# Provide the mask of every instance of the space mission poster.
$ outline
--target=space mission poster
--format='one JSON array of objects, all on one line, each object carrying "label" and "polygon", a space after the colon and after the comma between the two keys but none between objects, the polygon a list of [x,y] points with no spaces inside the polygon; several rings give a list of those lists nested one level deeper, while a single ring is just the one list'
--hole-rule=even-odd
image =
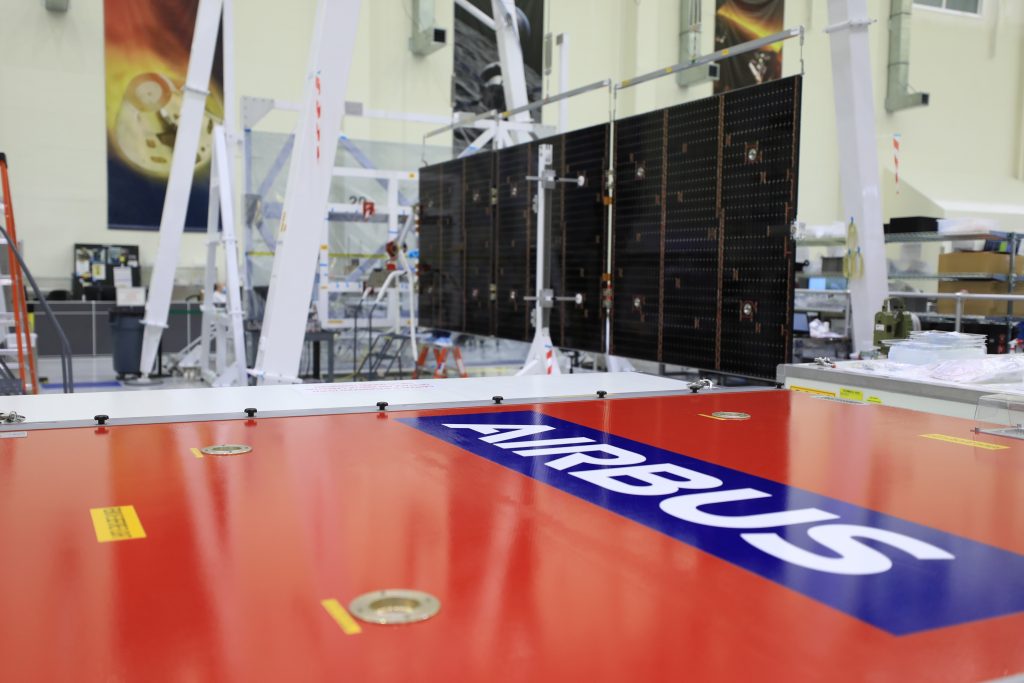
[{"label": "space mission poster", "polygon": [[[762,38],[782,31],[784,20],[784,0],[716,0],[714,49],[718,51],[745,42]],[[720,62],[720,76],[713,89],[716,94],[781,78],[782,72],[782,43],[778,42]]]},{"label": "space mission poster", "polygon": [[[159,226],[182,102],[193,33],[199,0],[104,0],[108,222],[109,228],[157,230]],[[206,231],[213,125],[223,121],[222,52],[219,37],[202,125],[185,230]]]}]

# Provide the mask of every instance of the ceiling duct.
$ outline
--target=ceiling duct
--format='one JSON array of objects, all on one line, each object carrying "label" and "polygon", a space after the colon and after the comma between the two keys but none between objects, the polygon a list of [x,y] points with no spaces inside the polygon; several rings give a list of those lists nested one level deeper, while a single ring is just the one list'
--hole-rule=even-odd
[{"label": "ceiling duct", "polygon": [[409,49],[416,55],[425,56],[435,52],[446,44],[447,33],[445,29],[436,26],[435,7],[435,0],[413,0],[412,15],[413,22],[411,36],[409,40]]},{"label": "ceiling duct", "polygon": [[[683,64],[690,63],[701,56],[701,0],[680,0],[679,7],[679,46],[678,63]],[[713,63],[700,67],[677,72],[676,77],[677,84],[682,87],[708,80],[718,80],[719,74],[719,64]]]},{"label": "ceiling duct", "polygon": [[909,87],[910,45],[911,29],[910,25],[913,0],[891,0],[891,8],[889,22],[889,48],[887,89],[885,105],[887,111],[894,112],[912,107],[929,105],[929,93],[911,92]]}]

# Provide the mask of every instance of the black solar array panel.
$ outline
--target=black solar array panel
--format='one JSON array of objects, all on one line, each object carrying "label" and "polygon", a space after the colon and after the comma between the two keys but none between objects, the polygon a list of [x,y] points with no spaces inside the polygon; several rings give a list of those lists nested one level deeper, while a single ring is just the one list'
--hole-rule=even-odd
[{"label": "black solar array panel", "polygon": [[494,154],[475,154],[463,160],[463,222],[468,246],[465,253],[465,332],[486,336],[493,334],[493,305],[491,286],[493,282],[494,252],[494,224],[491,192],[493,186]]},{"label": "black solar array panel", "polygon": [[621,355],[757,377],[775,378],[776,365],[790,360],[793,287],[793,256],[789,225],[795,215],[798,159],[800,77],[798,76],[615,122],[616,187],[613,263],[614,289],[612,352]]},{"label": "black solar array panel", "polygon": [[464,325],[464,264],[466,244],[464,225],[462,215],[463,200],[462,191],[462,160],[452,160],[441,165],[441,221],[442,225],[441,234],[440,277],[442,282],[437,327],[448,330],[462,330]]},{"label": "black solar array panel", "polygon": [[[611,324],[613,354],[750,376],[774,378],[776,365],[790,359],[793,286],[792,244],[789,231],[796,204],[801,77],[797,76],[615,121],[615,188],[611,274],[614,294]],[[528,297],[534,294],[535,184],[538,144],[553,144],[553,168],[560,178],[584,177],[583,186],[561,182],[549,195],[551,286],[557,296],[582,295],[583,303],[557,302],[551,314],[551,336],[556,345],[594,351],[603,351],[605,326],[601,298],[608,247],[604,186],[609,150],[609,126],[605,125],[428,167],[421,170],[420,313],[421,325],[527,341],[533,336]]]},{"label": "black solar array panel", "polygon": [[561,183],[553,193],[557,198],[552,223],[557,241],[552,244],[552,287],[558,296],[583,295],[582,303],[556,302],[551,318],[552,341],[557,345],[595,352],[603,352],[602,281],[607,255],[607,208],[604,203],[605,170],[608,166],[608,144],[609,126],[605,124],[568,133],[562,136],[561,144],[556,150],[556,169],[559,175],[568,179],[583,177],[583,186]]},{"label": "black solar array panel", "polygon": [[719,240],[716,214],[718,181],[718,145],[721,99],[713,97],[669,108],[666,147],[668,174],[666,186],[665,256],[663,278],[661,361],[705,368],[715,368],[718,307]]},{"label": "black solar array panel", "polygon": [[534,216],[531,207],[530,183],[525,176],[532,175],[536,164],[531,158],[532,146],[527,143],[495,151],[497,194],[495,229],[496,298],[495,313],[495,333],[498,337],[526,341],[530,339],[529,313],[532,303],[524,300],[524,296],[531,295],[533,263],[530,258]]},{"label": "black solar array panel", "polygon": [[778,364],[790,361],[792,345],[793,253],[790,226],[796,212],[799,127],[800,76],[728,93],[724,96],[723,117],[721,215],[724,228],[722,292],[722,319],[718,368],[731,373],[774,378]]},{"label": "black solar array panel", "polygon": [[438,312],[442,288],[441,269],[441,181],[442,165],[432,165],[421,169],[419,176],[419,196],[420,210],[418,235],[419,239],[419,281],[418,310],[419,324],[425,328],[437,327],[439,323]]},{"label": "black solar array panel", "polygon": [[615,125],[614,245],[613,249],[615,289],[612,318],[612,350],[613,354],[635,358],[659,358],[659,311],[661,295],[660,274],[664,220],[665,167],[665,137],[667,110],[661,110],[620,120]]}]

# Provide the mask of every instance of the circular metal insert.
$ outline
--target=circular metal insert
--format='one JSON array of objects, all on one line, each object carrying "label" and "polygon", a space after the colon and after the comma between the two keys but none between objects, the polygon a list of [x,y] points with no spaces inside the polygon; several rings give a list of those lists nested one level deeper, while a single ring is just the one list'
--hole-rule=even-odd
[{"label": "circular metal insert", "polygon": [[252,447],[244,444],[223,444],[219,445],[207,446],[199,450],[205,455],[218,456],[231,456],[244,454],[252,451]]},{"label": "circular metal insert", "polygon": [[751,416],[747,413],[739,412],[720,411],[718,412],[712,412],[713,417],[725,420],[745,420],[750,419]]},{"label": "circular metal insert", "polygon": [[757,160],[758,156],[758,151],[756,147],[751,147],[747,152],[747,159],[752,162]]},{"label": "circular metal insert", "polygon": [[742,315],[748,317],[752,315],[754,310],[752,304],[748,302],[744,302],[742,306]]},{"label": "circular metal insert", "polygon": [[388,625],[413,623],[426,620],[436,615],[440,608],[440,601],[435,597],[425,592],[405,589],[386,589],[360,595],[349,604],[349,611],[360,620],[370,623]]}]

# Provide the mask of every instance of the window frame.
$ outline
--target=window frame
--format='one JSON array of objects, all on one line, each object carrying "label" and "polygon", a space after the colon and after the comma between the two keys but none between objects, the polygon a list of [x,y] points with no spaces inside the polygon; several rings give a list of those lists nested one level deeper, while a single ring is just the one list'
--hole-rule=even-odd
[{"label": "window frame", "polygon": [[950,9],[946,6],[947,0],[941,0],[943,6],[939,7],[916,2],[918,0],[913,0],[913,6],[914,10],[921,9],[927,11],[955,16],[982,19],[985,5],[985,0],[978,0],[978,12],[969,12],[961,10]]}]

